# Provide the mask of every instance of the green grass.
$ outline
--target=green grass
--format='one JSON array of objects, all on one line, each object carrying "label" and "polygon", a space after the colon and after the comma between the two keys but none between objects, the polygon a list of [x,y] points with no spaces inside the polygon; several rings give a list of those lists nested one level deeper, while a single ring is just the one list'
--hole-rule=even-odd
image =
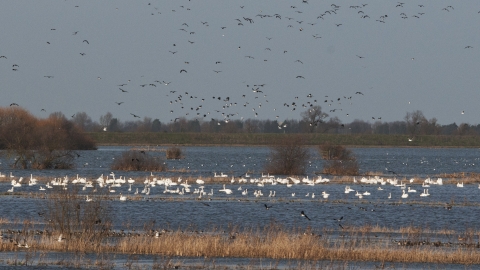
[{"label": "green grass", "polygon": [[[241,133],[226,134],[218,133],[161,133],[147,132],[143,133],[133,132],[100,132],[96,133],[88,133],[95,141],[99,145],[213,145],[211,146],[220,145],[270,145],[274,143],[285,136],[294,136],[298,134],[276,134],[254,133],[255,134]],[[373,134],[351,135],[327,134],[304,134],[309,145],[317,145],[327,142],[346,146],[383,147],[391,146],[400,147],[480,147],[480,136],[438,136],[428,135],[415,137],[414,141],[408,142],[408,135],[391,135]]]}]

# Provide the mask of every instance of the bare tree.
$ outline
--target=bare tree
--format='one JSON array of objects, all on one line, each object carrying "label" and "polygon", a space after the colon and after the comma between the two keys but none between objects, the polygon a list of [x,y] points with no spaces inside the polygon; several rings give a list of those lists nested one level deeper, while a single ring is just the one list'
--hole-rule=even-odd
[{"label": "bare tree", "polygon": [[405,119],[407,130],[408,135],[412,136],[412,137],[419,134],[420,132],[421,124],[427,121],[422,111],[418,110],[417,111],[411,112],[407,112],[407,113],[404,119]]},{"label": "bare tree", "polygon": [[323,123],[324,123],[324,119],[328,117],[328,114],[323,112],[321,106],[317,105],[316,106],[310,107],[308,110],[301,113],[302,120],[306,122],[308,125],[307,129],[310,133],[314,132],[317,128],[319,126]]},{"label": "bare tree", "polygon": [[72,122],[84,131],[91,131],[92,125],[92,120],[90,116],[88,116],[86,112],[77,112],[74,116]]},{"label": "bare tree", "polygon": [[100,124],[105,128],[109,127],[110,123],[113,118],[113,117],[112,113],[108,112],[106,114],[101,116],[99,120]]}]

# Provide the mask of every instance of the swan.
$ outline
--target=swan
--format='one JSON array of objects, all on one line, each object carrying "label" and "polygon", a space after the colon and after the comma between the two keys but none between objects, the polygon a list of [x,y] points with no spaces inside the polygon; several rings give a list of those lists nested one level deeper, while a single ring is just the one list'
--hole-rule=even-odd
[{"label": "swan", "polygon": [[126,201],[127,199],[127,197],[122,195],[120,192],[120,196],[119,200],[122,201]]},{"label": "swan", "polygon": [[45,189],[44,187],[40,186],[39,190],[42,191],[46,190]]},{"label": "swan", "polygon": [[457,187],[462,188],[464,187],[464,185],[462,181],[461,183],[457,183]]},{"label": "swan", "polygon": [[388,199],[391,199],[391,193],[389,193]]},{"label": "swan", "polygon": [[315,198],[315,194],[313,192],[312,195],[312,199]]},{"label": "swan", "polygon": [[425,188],[423,192],[423,193],[420,194],[421,197],[425,197],[428,196]]},{"label": "swan", "polygon": [[196,181],[197,184],[202,185],[205,183],[204,180],[198,179]]},{"label": "swan", "polygon": [[409,186],[408,188],[408,192],[413,193],[411,192],[416,192],[418,191],[411,189]]},{"label": "swan", "polygon": [[366,190],[363,194],[364,196],[368,196],[372,194],[367,191]]},{"label": "swan", "polygon": [[3,175],[0,171],[0,178],[5,178],[6,176],[4,173]]},{"label": "swan", "polygon": [[328,198],[330,194],[329,194],[324,191],[322,193],[323,198],[326,199]]},{"label": "swan", "polygon": [[295,197],[295,193],[292,193],[292,197]]},{"label": "swan", "polygon": [[248,196],[248,190],[246,189],[242,191],[242,195],[246,196],[247,194]]},{"label": "swan", "polygon": [[12,186],[12,188],[8,190],[7,191],[7,192],[12,193],[13,193],[14,189],[14,186]]},{"label": "swan", "polygon": [[90,202],[92,201],[91,197],[90,199],[88,195],[86,195],[86,202]]},{"label": "swan", "polygon": [[380,186],[376,189],[380,191],[383,190]]},{"label": "swan", "polygon": [[403,190],[402,189],[403,193],[401,197],[402,198],[408,198],[408,193],[405,193],[405,190]]},{"label": "swan", "polygon": [[219,190],[221,192],[225,192],[227,194],[232,194],[233,193],[231,189],[226,189],[225,187],[225,183],[223,186],[223,189]]}]

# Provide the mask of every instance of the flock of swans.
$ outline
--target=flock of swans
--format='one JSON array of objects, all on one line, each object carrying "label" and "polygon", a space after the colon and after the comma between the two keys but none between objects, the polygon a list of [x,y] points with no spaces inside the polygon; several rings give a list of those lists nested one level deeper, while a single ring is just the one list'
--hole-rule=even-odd
[{"label": "flock of swans", "polygon": [[[110,194],[114,194],[118,191],[125,192],[125,186],[129,185],[125,194],[119,193],[118,201],[125,201],[130,200],[137,196],[142,195],[149,196],[153,189],[160,187],[160,191],[154,193],[158,195],[165,194],[188,195],[199,199],[206,198],[211,199],[217,191],[220,197],[236,196],[247,197],[252,196],[256,198],[267,197],[271,198],[277,196],[276,185],[292,188],[287,194],[283,188],[282,196],[295,197],[302,191],[291,187],[298,186],[306,186],[302,190],[307,192],[305,197],[313,199],[317,190],[313,187],[330,182],[330,180],[321,176],[310,180],[308,176],[301,179],[294,177],[276,177],[269,174],[254,178],[247,174],[239,178],[231,177],[230,184],[237,184],[238,188],[232,189],[223,184],[222,188],[215,191],[218,184],[214,180],[207,189],[205,180],[198,178],[191,184],[179,177],[175,180],[171,178],[158,178],[151,174],[143,182],[130,178],[120,177],[116,178],[113,172],[106,176],[102,175],[93,181],[77,176],[71,180],[67,175],[63,178],[56,178],[47,182],[43,185],[38,184],[38,180],[31,174],[28,179],[21,177],[17,180],[11,179],[11,188],[6,191],[10,193],[17,192],[24,186],[39,186],[38,191],[46,191],[54,188],[67,190],[70,184],[79,186],[84,191],[94,194],[101,188]],[[415,179],[406,180],[392,179],[386,179],[376,176],[374,177],[363,177],[359,180],[353,177],[352,183],[365,191],[352,189],[350,185],[345,185],[344,194],[355,192],[354,196],[360,199],[370,196],[374,190],[366,190],[367,185],[377,185],[376,192],[383,192],[386,184],[402,190],[399,198],[406,199],[417,195],[417,190],[412,188]],[[423,192],[418,196],[423,197],[430,196],[429,189],[431,185],[443,186],[443,178],[436,179],[426,178],[422,183]],[[328,199],[330,194],[323,190],[320,195],[324,199]],[[215,172],[214,179],[221,177],[225,180],[229,176],[222,173],[218,176]],[[391,199],[393,192],[389,192],[387,197],[386,193],[378,196]],[[464,188],[463,182],[458,182],[455,187]],[[94,199],[86,195],[85,199],[88,203]],[[263,189],[269,189],[268,195],[264,195]],[[0,173],[2,177],[7,177]]]}]

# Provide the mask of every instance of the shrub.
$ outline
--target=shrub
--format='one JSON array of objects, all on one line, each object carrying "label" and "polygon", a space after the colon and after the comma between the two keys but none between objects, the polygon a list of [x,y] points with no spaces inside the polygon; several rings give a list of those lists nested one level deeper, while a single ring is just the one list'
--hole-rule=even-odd
[{"label": "shrub", "polygon": [[87,136],[61,113],[53,113],[46,119],[38,119],[22,108],[10,107],[8,108],[0,108],[0,149],[6,150],[6,155],[14,160],[12,167],[16,168],[19,167],[25,169],[29,168],[44,169],[64,169],[73,167],[74,154],[73,150],[86,150],[95,149],[95,145],[92,139]]},{"label": "shrub", "polygon": [[166,158],[169,159],[182,159],[183,157],[182,153],[182,149],[178,147],[170,147],[166,149]]},{"label": "shrub", "polygon": [[326,160],[322,173],[328,174],[339,175],[358,175],[359,168],[358,163],[351,150],[347,149],[343,146],[339,145],[333,145],[329,143],[326,143],[319,146],[319,151],[323,159]]},{"label": "shrub", "polygon": [[304,138],[299,135],[292,137],[285,137],[277,142],[275,145],[271,146],[271,150],[269,162],[265,166],[265,170],[269,173],[273,174],[292,175],[297,175],[304,174],[307,166],[307,162],[310,157],[309,149],[304,146],[305,142]]},{"label": "shrub", "polygon": [[115,159],[114,163],[112,164],[111,169],[115,170],[136,171],[165,171],[167,168],[163,160],[158,157],[154,157],[143,151],[127,151],[123,152],[121,156]]},{"label": "shrub", "polygon": [[80,188],[74,186],[67,189],[62,189],[49,193],[44,205],[45,209],[42,215],[47,222],[47,229],[53,232],[63,235],[66,239],[66,249],[73,248],[80,246],[85,247],[92,247],[89,245],[99,246],[106,237],[108,237],[108,232],[111,228],[111,219],[109,206],[104,193],[96,195],[92,201],[87,202],[84,195],[79,194]]}]

